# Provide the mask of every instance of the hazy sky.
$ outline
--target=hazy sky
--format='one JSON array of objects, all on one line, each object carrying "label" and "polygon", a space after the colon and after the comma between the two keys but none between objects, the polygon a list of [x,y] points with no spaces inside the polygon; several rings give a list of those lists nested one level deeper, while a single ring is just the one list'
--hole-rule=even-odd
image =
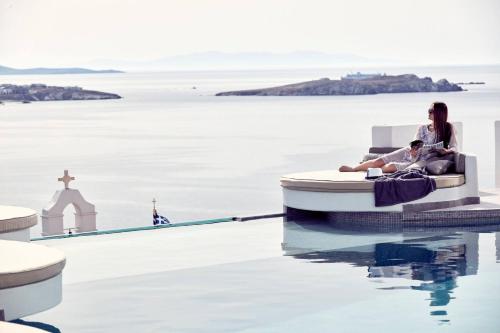
[{"label": "hazy sky", "polygon": [[169,0],[0,0],[0,64],[15,67],[80,65],[97,58],[147,60],[172,55],[209,51],[240,52],[287,52],[301,50],[335,53],[351,53],[371,58],[395,59],[414,64],[463,64],[500,63],[500,1],[494,0],[352,0],[348,1],[332,0]]}]

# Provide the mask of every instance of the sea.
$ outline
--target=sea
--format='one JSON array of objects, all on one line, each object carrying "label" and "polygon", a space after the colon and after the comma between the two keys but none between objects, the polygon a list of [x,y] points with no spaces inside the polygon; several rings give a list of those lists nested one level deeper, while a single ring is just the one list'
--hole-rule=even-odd
[{"label": "sea", "polygon": [[[138,72],[111,74],[48,75],[31,76],[27,75],[1,76],[0,83],[24,84],[39,83],[61,86],[78,86],[85,89],[116,93],[124,98],[115,100],[33,102],[26,104],[12,102],[0,105],[0,204],[29,207],[41,213],[56,192],[65,186],[57,180],[66,168],[75,179],[69,186],[79,190],[86,200],[96,206],[98,230],[152,225],[153,198],[160,214],[165,216],[173,223],[227,217],[282,213],[280,176],[292,172],[332,169],[358,162],[371,145],[371,127],[375,125],[427,124],[427,110],[433,101],[443,101],[449,106],[449,121],[463,121],[463,150],[478,156],[479,180],[481,189],[494,188],[494,120],[500,120],[500,66],[445,66],[437,67],[336,68],[263,70]],[[267,87],[328,77],[334,79],[353,71],[384,73],[390,75],[412,73],[435,80],[445,78],[452,82],[483,81],[485,85],[466,85],[464,92],[386,94],[357,96],[338,96],[276,97],[240,96],[215,97],[216,92]],[[65,228],[74,227],[74,209],[71,205],[64,210]],[[32,231],[32,237],[41,234],[40,222]]]}]

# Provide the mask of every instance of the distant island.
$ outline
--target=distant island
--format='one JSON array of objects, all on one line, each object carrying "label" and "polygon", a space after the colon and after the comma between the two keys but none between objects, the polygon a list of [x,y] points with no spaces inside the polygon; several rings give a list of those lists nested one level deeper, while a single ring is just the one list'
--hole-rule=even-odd
[{"label": "distant island", "polygon": [[413,74],[393,75],[377,74],[364,74],[358,73],[348,75],[338,80],[332,80],[328,78],[269,88],[222,92],[216,94],[216,96],[314,96],[337,95],[369,95],[385,93],[435,92],[464,91],[461,87],[444,79],[435,82],[429,77],[420,78]]},{"label": "distant island", "polygon": [[150,60],[98,59],[90,61],[88,66],[94,66],[100,68],[111,68],[115,67],[138,71],[201,70],[252,70],[325,68],[350,66],[354,64],[361,67],[403,65],[394,59],[369,58],[355,54],[347,53],[329,53],[310,51],[278,52],[229,52],[209,51],[184,54],[172,55]]},{"label": "distant island", "polygon": [[94,70],[83,68],[38,68],[18,69],[2,66],[0,66],[0,75],[34,75],[57,74],[93,74],[116,73],[124,73],[121,71],[109,69],[107,70]]},{"label": "distant island", "polygon": [[85,90],[79,87],[66,87],[48,86],[44,84],[19,85],[5,84],[0,84],[0,101],[17,101],[25,103],[35,101],[50,101],[73,100],[91,100],[114,99],[121,99],[120,95],[109,93],[89,90]]}]

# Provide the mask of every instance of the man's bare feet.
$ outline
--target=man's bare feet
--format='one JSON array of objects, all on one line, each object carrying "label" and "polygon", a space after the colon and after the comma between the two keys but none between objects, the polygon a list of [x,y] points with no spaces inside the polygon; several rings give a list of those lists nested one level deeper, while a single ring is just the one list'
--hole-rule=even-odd
[{"label": "man's bare feet", "polygon": [[345,166],[341,166],[339,169],[340,172],[354,172],[354,168],[347,166],[343,165]]}]

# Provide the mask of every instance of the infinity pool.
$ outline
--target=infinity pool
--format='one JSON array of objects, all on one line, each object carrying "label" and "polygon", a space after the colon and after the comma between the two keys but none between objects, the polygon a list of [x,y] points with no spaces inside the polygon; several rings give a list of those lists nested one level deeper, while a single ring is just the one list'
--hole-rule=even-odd
[{"label": "infinity pool", "polygon": [[255,222],[232,222],[210,225],[38,242],[59,248],[67,254],[68,262],[64,272],[63,302],[53,309],[27,318],[21,322],[55,332],[401,332],[498,332],[500,328],[500,227],[454,229],[377,231],[340,229],[320,220],[285,221],[275,219]]}]

